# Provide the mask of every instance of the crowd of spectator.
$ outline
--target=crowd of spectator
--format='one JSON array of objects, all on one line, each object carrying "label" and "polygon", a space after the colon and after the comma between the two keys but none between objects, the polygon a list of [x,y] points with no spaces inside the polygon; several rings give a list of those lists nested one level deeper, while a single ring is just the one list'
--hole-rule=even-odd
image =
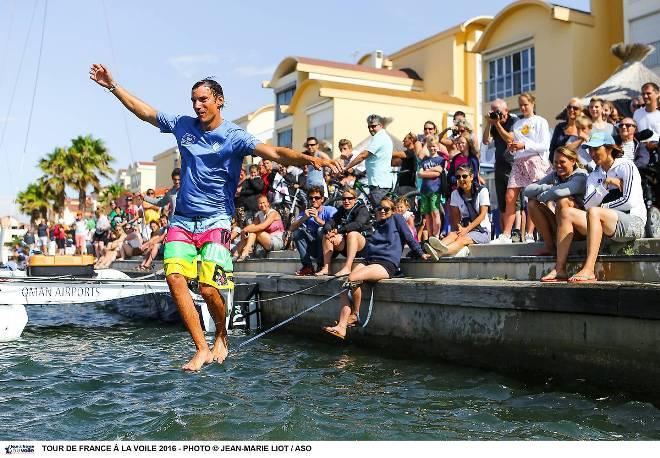
[{"label": "crowd of spectator", "polygon": [[[647,208],[642,188],[643,175],[658,164],[657,142],[660,132],[659,89],[653,82],[641,87],[641,98],[630,101],[632,116],[622,116],[613,103],[593,97],[585,107],[578,98],[569,99],[552,133],[547,120],[535,113],[535,97],[527,92],[518,96],[518,115],[513,114],[503,99],[492,100],[480,141],[462,112],[455,112],[451,125],[441,132],[433,121],[424,122],[422,133],[409,132],[403,139],[403,151],[395,151],[382,116],[369,115],[366,127],[372,138],[363,151],[354,150],[351,140],[341,139],[336,146],[345,171],[338,176],[312,167],[285,167],[265,159],[242,169],[235,197],[236,209],[231,236],[235,263],[275,250],[297,250],[301,263],[297,275],[329,275],[331,260],[341,254],[346,261],[335,275],[349,275],[355,258],[374,252],[376,242],[389,246],[411,245],[411,255],[437,260],[443,256],[461,256],[467,254],[467,245],[542,241],[544,245],[536,254],[557,256],[557,267],[541,281],[567,281],[566,260],[571,242],[576,238],[587,238],[589,250],[583,267],[570,281],[595,281],[593,268],[602,237],[628,240],[644,236]],[[94,253],[97,268],[109,267],[113,261],[141,257],[140,270],[151,269],[162,250],[170,214],[174,214],[181,172],[176,168],[172,174],[173,186],[161,197],[156,199],[154,190],[128,195],[91,215],[78,214],[71,228],[60,221],[50,225],[41,220],[26,233],[25,244],[44,253],[63,254],[70,239],[77,254]],[[493,199],[480,166],[481,151],[494,150]],[[303,145],[305,154],[328,158],[329,146],[310,136]],[[400,253],[380,263],[388,276],[394,275],[400,261]],[[396,224],[385,231],[378,225],[394,214]],[[494,221],[491,200],[496,200],[500,220]]]}]

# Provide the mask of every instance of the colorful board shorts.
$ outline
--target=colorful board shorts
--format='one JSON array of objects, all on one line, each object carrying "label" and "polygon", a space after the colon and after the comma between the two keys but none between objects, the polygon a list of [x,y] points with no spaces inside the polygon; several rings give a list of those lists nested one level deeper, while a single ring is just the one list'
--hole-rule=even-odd
[{"label": "colorful board shorts", "polygon": [[420,198],[420,214],[425,215],[430,214],[435,211],[439,211],[439,207],[441,204],[439,195],[436,191],[431,193],[421,193]]},{"label": "colorful board shorts", "polygon": [[221,289],[234,289],[232,256],[229,249],[230,239],[231,220],[229,216],[202,217],[190,218],[174,214],[171,219],[165,243],[164,254],[164,268],[166,276],[171,274],[178,273],[189,279],[196,279],[198,275],[198,269],[197,256],[201,257],[201,271],[199,275],[199,282]]}]

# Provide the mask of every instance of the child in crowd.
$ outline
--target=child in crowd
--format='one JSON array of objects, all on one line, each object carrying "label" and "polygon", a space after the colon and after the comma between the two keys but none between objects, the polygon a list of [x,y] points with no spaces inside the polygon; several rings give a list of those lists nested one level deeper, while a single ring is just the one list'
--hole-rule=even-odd
[{"label": "child in crowd", "polygon": [[442,204],[440,196],[441,180],[440,178],[445,168],[445,159],[439,155],[440,145],[438,141],[434,138],[429,138],[426,145],[429,152],[428,156],[422,159],[419,166],[418,175],[422,180],[420,202],[420,212],[424,217],[428,229],[431,235],[438,237],[441,227],[440,207]]},{"label": "child in crowd", "polygon": [[415,226],[415,218],[414,214],[410,209],[410,204],[407,198],[401,196],[396,202],[395,211],[403,217],[411,231],[412,234],[415,239],[415,241],[419,241],[418,235]]}]

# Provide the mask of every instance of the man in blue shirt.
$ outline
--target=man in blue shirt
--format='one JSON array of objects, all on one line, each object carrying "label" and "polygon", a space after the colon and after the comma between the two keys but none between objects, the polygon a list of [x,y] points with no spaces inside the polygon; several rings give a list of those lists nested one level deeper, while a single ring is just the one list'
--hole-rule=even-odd
[{"label": "man in blue shirt", "polygon": [[374,206],[378,205],[380,201],[393,187],[393,177],[391,165],[393,149],[393,143],[390,137],[383,127],[384,119],[378,115],[373,114],[367,117],[367,126],[372,137],[371,141],[365,150],[360,153],[344,167],[348,170],[364,161],[365,161],[368,182],[370,193],[370,200]]},{"label": "man in blue shirt", "polygon": [[300,256],[302,267],[296,274],[300,276],[313,275],[315,271],[312,263],[312,259],[316,259],[318,264],[323,264],[322,242],[324,234],[321,231],[324,226],[337,211],[336,207],[330,206],[324,206],[323,190],[316,186],[309,189],[308,194],[308,198],[311,206],[291,224],[292,237]]},{"label": "man in blue shirt", "polygon": [[[211,79],[200,80],[192,86],[191,99],[196,117],[171,115],[158,111],[117,84],[106,66],[94,63],[90,70],[90,78],[113,94],[125,107],[139,118],[159,128],[162,132],[174,134],[181,154],[181,184],[177,196],[175,213],[171,217],[164,253],[165,274],[174,301],[196,347],[196,353],[182,369],[196,371],[206,364],[215,361],[222,363],[228,354],[225,323],[226,317],[226,306],[219,290],[233,288],[233,267],[229,250],[231,218],[234,213],[234,197],[243,160],[246,155],[255,155],[287,165],[303,166],[312,165],[318,169],[326,166],[337,172],[341,167],[338,163],[302,154],[287,148],[266,145],[234,124],[223,119],[221,111],[224,105],[224,95],[221,85]],[[213,347],[209,348],[187,284],[187,280],[197,278],[197,255],[201,257],[201,271],[199,275],[199,288],[216,325],[215,341]]]}]

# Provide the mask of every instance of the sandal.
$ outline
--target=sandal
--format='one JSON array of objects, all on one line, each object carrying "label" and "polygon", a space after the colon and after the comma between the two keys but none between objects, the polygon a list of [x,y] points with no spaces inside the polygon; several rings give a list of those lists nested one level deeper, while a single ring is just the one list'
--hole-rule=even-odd
[{"label": "sandal", "polygon": [[549,283],[565,282],[569,280],[567,276],[559,276],[556,272],[556,270],[553,275],[552,271],[546,275],[542,277],[541,276],[540,282]]}]

